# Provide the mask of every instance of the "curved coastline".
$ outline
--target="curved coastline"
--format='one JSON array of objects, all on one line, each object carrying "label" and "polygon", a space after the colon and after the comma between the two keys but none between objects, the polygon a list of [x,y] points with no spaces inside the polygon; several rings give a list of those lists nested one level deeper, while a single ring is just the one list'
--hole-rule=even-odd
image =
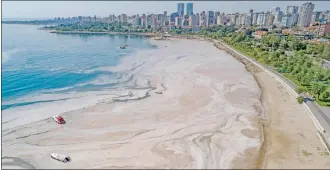
[{"label": "curved coastline", "polygon": [[[145,55],[155,54],[147,51],[137,55],[138,59],[132,62],[130,57],[124,59],[124,65],[112,69],[122,70],[124,66],[139,65],[131,68],[132,78],[128,79],[125,89],[113,97],[99,100],[97,104],[62,114],[70,118],[68,127],[64,131],[65,135],[60,135],[59,143],[47,141],[50,136],[58,134],[54,125],[45,125],[46,120],[33,123],[27,126],[13,129],[18,132],[29,132],[38,125],[50,130],[40,135],[41,143],[32,138],[24,140],[21,145],[36,149],[42,152],[59,149],[58,145],[68,145],[74,148],[65,150],[76,156],[79,161],[83,161],[78,150],[85,144],[89,150],[98,145],[104,150],[115,151],[115,156],[104,153],[98,149],[91,151],[93,155],[100,154],[108,159],[108,165],[101,161],[94,165],[83,163],[84,167],[96,168],[133,167],[145,168],[160,167],[166,168],[170,167],[211,168],[252,168],[279,167],[269,159],[273,156],[267,157],[267,154],[272,153],[271,143],[276,141],[271,131],[275,129],[269,121],[276,115],[269,105],[274,103],[269,101],[270,90],[264,80],[271,81],[254,66],[235,57],[245,65],[247,71],[251,72],[251,77],[256,80],[254,88],[261,88],[253,92],[253,97],[248,94],[244,98],[251,97],[251,107],[246,106],[249,111],[255,113],[247,116],[240,114],[226,117],[225,121],[212,111],[204,112],[205,118],[193,111],[204,108],[213,110],[208,106],[211,102],[215,110],[221,110],[222,106],[210,101],[206,96],[214,94],[218,89],[216,83],[207,86],[211,91],[199,89],[206,84],[198,84],[204,81],[208,82],[217,77],[212,72],[225,70],[220,67],[210,63],[201,67],[196,64],[205,62],[199,59],[189,64],[189,60],[184,53],[178,57],[168,57],[171,59],[165,59],[166,54],[170,55],[174,53],[166,53],[167,49],[172,47],[165,41],[153,42],[161,47],[163,54],[145,64]],[[248,140],[255,142],[255,144],[236,151],[221,150],[212,140],[219,140],[219,134],[223,139],[229,127],[239,122],[248,127],[243,136]],[[179,62],[179,59],[188,62],[189,65],[181,63],[181,67],[189,70],[191,66],[196,68],[196,73],[205,76],[200,80],[196,77],[191,77],[187,74],[179,75],[170,72],[171,69],[181,70],[168,64]],[[115,138],[110,142],[105,142],[106,137],[95,135],[100,142],[96,142],[83,136],[83,132],[92,135],[93,129],[98,129],[109,137]],[[143,152],[147,158],[138,158],[134,151],[139,151],[135,147],[142,147],[144,141],[153,146],[149,152]],[[138,164],[130,163],[128,165],[124,163],[128,158],[118,159],[122,153],[130,154],[134,159],[139,159],[142,163]],[[41,168],[46,168],[47,158],[33,157],[31,161]],[[176,112],[173,105],[168,105],[169,100],[181,100],[182,112]],[[130,126],[121,132],[106,126],[106,119],[119,128],[125,125]],[[151,107],[145,105],[146,101],[150,105],[165,104],[157,109],[151,109],[157,115],[152,115],[145,112]],[[176,121],[178,125],[168,123],[156,125],[141,119],[151,119],[157,122]],[[48,162],[52,167],[65,168],[78,168],[76,164],[63,166]],[[221,90],[231,91],[233,86],[239,86],[227,82]],[[184,94],[187,90],[200,91],[194,95]],[[205,126],[215,125],[210,129],[197,128],[197,124]],[[11,134],[5,136],[7,144],[15,136]],[[159,157],[163,159],[152,158],[161,164],[150,164],[151,157]],[[167,69],[156,68],[158,63],[165,63]],[[5,153],[10,154],[19,148],[12,147]],[[139,108],[142,112],[127,108],[126,105]],[[203,99],[203,106],[193,107]],[[74,137],[64,138],[74,132],[78,132]],[[172,133],[160,131],[160,127],[165,128]],[[247,79],[242,82],[247,84],[255,80]],[[142,121],[138,124],[127,125],[133,121]],[[222,103],[223,99],[217,95],[217,102]],[[105,115],[104,113],[110,111],[116,115]],[[92,113],[96,113],[102,118],[95,118]],[[173,91],[173,87],[186,87]],[[146,129],[140,128],[143,124],[149,124],[150,127],[142,126]],[[221,156],[219,161],[214,160],[215,156]],[[190,146],[189,153],[183,145]],[[125,115],[117,115],[124,109]],[[230,145],[220,139],[219,143]],[[219,60],[209,60],[219,64]],[[186,110],[187,105],[194,108]],[[164,94],[155,94],[160,90]],[[102,158],[97,155],[95,161]],[[175,92],[185,97],[176,96]],[[86,123],[90,118],[93,123]],[[193,36],[186,39],[197,39]],[[169,41],[177,41],[177,37]],[[25,158],[23,150],[20,154]],[[188,163],[195,160],[196,164]],[[133,141],[139,144],[133,146]],[[135,104],[130,100],[137,100]],[[80,118],[83,114],[87,118]],[[236,131],[243,132],[243,128]],[[129,149],[122,149],[123,145]],[[222,156],[227,153],[228,158]],[[46,163],[39,163],[43,159]],[[171,84],[179,79],[178,83]],[[207,124],[198,124],[202,121]],[[153,75],[152,70],[158,74]],[[169,47],[164,49],[164,44]],[[230,93],[238,98],[235,93]],[[173,107],[172,110],[165,107]],[[195,114],[189,115],[189,111]],[[113,120],[119,120],[119,124]],[[85,141],[81,145],[79,141]],[[141,116],[146,113],[147,117]],[[48,145],[49,149],[43,148]],[[264,114],[269,112],[270,116]],[[145,71],[151,68],[152,71]],[[195,82],[190,82],[195,78]],[[165,111],[166,115],[160,111]],[[197,118],[197,122],[192,120]],[[153,139],[158,142],[153,143]],[[194,158],[198,154],[202,155]],[[175,115],[182,114],[182,116]]]},{"label": "curved coastline", "polygon": [[[86,149],[95,146],[106,146],[121,143],[126,147],[131,148],[132,156],[139,152],[139,148],[144,148],[145,158],[140,158],[141,165],[137,165],[132,162],[125,162],[133,167],[140,167],[142,164],[147,167],[179,167],[230,168],[235,157],[243,153],[245,149],[252,147],[258,147],[260,143],[254,119],[258,114],[251,104],[258,103],[259,92],[252,76],[248,74],[242,66],[207,42],[184,40],[175,40],[171,42],[163,41],[153,41],[161,48],[154,50],[144,50],[133,56],[124,58],[123,64],[110,70],[121,70],[131,68],[130,75],[134,75],[118,95],[110,96],[98,101],[98,104],[62,114],[67,120],[68,124],[60,131],[56,130],[56,125],[50,123],[48,119],[11,129],[5,130],[4,142],[7,148],[3,155],[11,155],[18,152],[21,158],[26,158],[24,155],[32,149],[41,153],[40,157],[27,158],[37,167],[46,167],[46,162],[52,167],[62,167],[48,161],[42,155],[51,150],[56,151],[59,146],[70,145],[71,148],[63,147],[59,152],[65,150],[79,162],[83,161],[76,149],[81,148],[82,141]],[[238,68],[240,74],[233,73],[227,74],[228,79],[212,73],[222,67],[233,67]],[[108,155],[102,155],[109,158],[119,156],[128,152],[120,148],[108,150],[114,154]],[[254,135],[249,137],[242,135],[240,131],[248,128]],[[190,46],[200,47],[204,49],[196,53],[190,50]],[[94,155],[96,160],[104,160],[95,155],[100,154],[100,150],[96,149]],[[125,165],[120,162],[107,165],[120,167]],[[238,106],[235,99],[240,100],[247,104]],[[96,167],[107,167],[106,164],[100,162]],[[70,163],[67,167],[78,167],[76,163]],[[15,150],[24,146],[28,148],[23,151]],[[240,95],[236,93],[244,89],[248,90]],[[101,135],[93,134],[97,128]],[[224,73],[229,69],[222,68],[220,72]],[[90,135],[95,136],[88,139],[83,135]],[[36,131],[35,126],[43,127]],[[240,77],[238,83],[234,77]],[[150,164],[150,158],[156,159]],[[120,131],[113,129],[120,126]],[[233,148],[234,143],[240,147]],[[12,145],[20,140],[20,144]],[[75,145],[69,144],[76,140]],[[215,57],[220,54],[225,57]],[[139,110],[134,108],[139,104]],[[125,127],[117,123],[124,123]],[[103,133],[112,138],[105,137]],[[19,133],[24,133],[23,138]],[[106,124],[105,120],[111,121]],[[154,93],[161,91],[161,94]],[[95,113],[100,116],[95,117]],[[164,127],[168,128],[164,132]],[[11,140],[16,138],[16,142]],[[207,158],[212,155],[212,159]],[[228,91],[231,95],[227,95]],[[103,141],[111,139],[107,142]]]}]

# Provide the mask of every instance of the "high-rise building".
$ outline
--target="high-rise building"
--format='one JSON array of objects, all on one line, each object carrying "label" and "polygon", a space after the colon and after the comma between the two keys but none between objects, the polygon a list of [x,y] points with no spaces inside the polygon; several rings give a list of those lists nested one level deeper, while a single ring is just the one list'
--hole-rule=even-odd
[{"label": "high-rise building", "polygon": [[268,16],[268,20],[267,25],[270,26],[274,24],[274,17],[275,19],[274,15],[270,14]]},{"label": "high-rise building", "polygon": [[141,25],[143,26],[147,26],[147,18],[145,14],[142,14],[141,21]]},{"label": "high-rise building", "polygon": [[164,11],[163,13],[164,17],[167,17],[167,11]]},{"label": "high-rise building", "polygon": [[175,26],[182,26],[182,18],[180,17],[175,17]]},{"label": "high-rise building", "polygon": [[266,13],[262,13],[258,15],[257,24],[258,25],[263,26],[267,26],[269,24],[270,14]]},{"label": "high-rise building", "polygon": [[318,22],[319,21],[321,12],[314,12],[312,16],[312,24],[314,22]]},{"label": "high-rise building", "polygon": [[217,20],[216,24],[219,25],[224,25],[225,20],[224,22],[224,16],[220,15],[218,17],[217,15]]},{"label": "high-rise building", "polygon": [[289,28],[289,27],[293,26],[293,21],[292,14],[288,14],[282,17],[281,26]]},{"label": "high-rise building", "polygon": [[200,14],[199,25],[202,26],[206,26],[207,20],[207,18],[205,14],[205,11],[204,11]]},{"label": "high-rise building", "polygon": [[280,7],[273,7],[272,12],[272,14],[274,14],[278,12],[280,12]]},{"label": "high-rise building", "polygon": [[286,13],[289,14],[298,14],[298,6],[290,6],[292,5],[288,6],[287,7]]},{"label": "high-rise building", "polygon": [[177,13],[180,15],[178,16],[184,15],[184,3],[178,3],[177,6]]},{"label": "high-rise building", "polygon": [[125,14],[121,14],[120,17],[120,21],[123,23],[127,23],[128,21],[127,15]]},{"label": "high-rise building", "polygon": [[245,25],[245,15],[244,14],[240,14],[238,17],[238,21],[236,25]]},{"label": "high-rise building", "polygon": [[200,25],[200,17],[199,13],[196,13],[196,25]]},{"label": "high-rise building", "polygon": [[238,16],[237,14],[231,14],[227,17],[229,17],[229,21],[230,25],[236,25],[237,21],[236,23]]},{"label": "high-rise building", "polygon": [[297,25],[299,14],[292,14],[292,25]]},{"label": "high-rise building", "polygon": [[251,16],[249,15],[245,15],[245,20],[244,25],[248,26],[252,25],[252,21],[251,23],[252,19],[251,21]]},{"label": "high-rise building", "polygon": [[251,26],[253,23],[253,9],[251,9],[249,11],[250,21],[249,22]]},{"label": "high-rise building", "polygon": [[276,25],[279,25],[281,23],[283,14],[280,10],[278,13],[277,11],[274,15],[274,19],[273,23]]},{"label": "high-rise building", "polygon": [[206,24],[207,22],[207,26],[212,25],[214,25],[215,20],[215,16],[213,11],[208,11],[207,20]]},{"label": "high-rise building", "polygon": [[313,4],[309,2],[308,3],[304,3],[300,8],[299,14],[298,25],[298,26],[305,27],[309,26],[311,24],[314,7],[314,4]]},{"label": "high-rise building", "polygon": [[188,15],[188,16],[193,14],[193,3],[187,3],[186,6],[186,15]]},{"label": "high-rise building", "polygon": [[170,22],[175,22],[175,18],[180,16],[179,15],[176,11],[176,13],[172,13],[170,16]]},{"label": "high-rise building", "polygon": [[150,17],[151,21],[151,24],[150,24],[152,28],[156,28],[157,26],[157,15],[152,14]]},{"label": "high-rise building", "polygon": [[257,25],[258,23],[257,22],[259,13],[253,13],[253,17],[252,22],[253,25]]},{"label": "high-rise building", "polygon": [[192,14],[194,15],[190,15],[189,18],[189,26],[193,26],[197,25],[196,20],[196,15]]}]

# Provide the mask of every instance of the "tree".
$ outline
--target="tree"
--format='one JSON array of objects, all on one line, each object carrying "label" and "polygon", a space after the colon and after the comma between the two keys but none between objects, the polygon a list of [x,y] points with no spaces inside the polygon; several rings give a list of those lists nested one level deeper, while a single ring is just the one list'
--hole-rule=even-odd
[{"label": "tree", "polygon": [[297,101],[300,105],[301,104],[304,102],[304,97],[300,96],[298,98],[297,96]]},{"label": "tree", "polygon": [[306,60],[304,64],[307,68],[311,68],[312,64],[312,61],[310,60]]},{"label": "tree", "polygon": [[299,94],[303,93],[307,91],[307,89],[303,87],[298,87],[297,89],[296,87],[296,92]]},{"label": "tree", "polygon": [[292,65],[291,64],[288,68],[288,71],[291,72],[294,70],[294,66]]},{"label": "tree", "polygon": [[318,83],[314,83],[312,86],[311,90],[313,94],[317,96],[318,100],[319,98],[321,93],[322,93],[326,90],[326,86],[322,84]]},{"label": "tree", "polygon": [[329,98],[330,96],[330,92],[328,91],[326,91],[321,94],[323,95],[321,95],[323,100],[325,100]]},{"label": "tree", "polygon": [[309,85],[311,82],[312,78],[310,76],[306,75],[305,77],[304,75],[300,82],[301,84],[305,85]]},{"label": "tree", "polygon": [[323,60],[324,59],[330,60],[330,47],[328,46],[326,46],[323,51],[322,56]]},{"label": "tree", "polygon": [[286,40],[282,40],[280,43],[280,48],[285,49],[287,49],[289,47],[287,41]]},{"label": "tree", "polygon": [[318,81],[322,81],[323,80],[325,76],[323,71],[320,71],[316,73],[315,76],[315,80]]}]

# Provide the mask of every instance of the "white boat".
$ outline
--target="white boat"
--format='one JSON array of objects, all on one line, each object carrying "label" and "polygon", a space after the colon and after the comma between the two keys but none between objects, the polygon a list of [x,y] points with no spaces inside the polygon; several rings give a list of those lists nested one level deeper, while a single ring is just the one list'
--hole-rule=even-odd
[{"label": "white boat", "polygon": [[55,153],[50,153],[50,155],[53,159],[66,163],[71,161],[71,158],[69,156]]}]

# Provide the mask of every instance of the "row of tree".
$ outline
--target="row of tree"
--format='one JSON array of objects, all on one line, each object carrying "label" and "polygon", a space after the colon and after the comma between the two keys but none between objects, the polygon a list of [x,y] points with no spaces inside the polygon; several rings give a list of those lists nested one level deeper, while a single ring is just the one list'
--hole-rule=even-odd
[{"label": "row of tree", "polygon": [[54,26],[46,26],[42,28],[45,29],[50,29],[60,31],[80,31],[99,32],[152,32],[153,30],[150,25],[146,26],[133,27],[131,24],[129,24],[118,22],[111,23],[101,22],[82,22],[84,23],[74,22],[76,23],[61,24]]}]

